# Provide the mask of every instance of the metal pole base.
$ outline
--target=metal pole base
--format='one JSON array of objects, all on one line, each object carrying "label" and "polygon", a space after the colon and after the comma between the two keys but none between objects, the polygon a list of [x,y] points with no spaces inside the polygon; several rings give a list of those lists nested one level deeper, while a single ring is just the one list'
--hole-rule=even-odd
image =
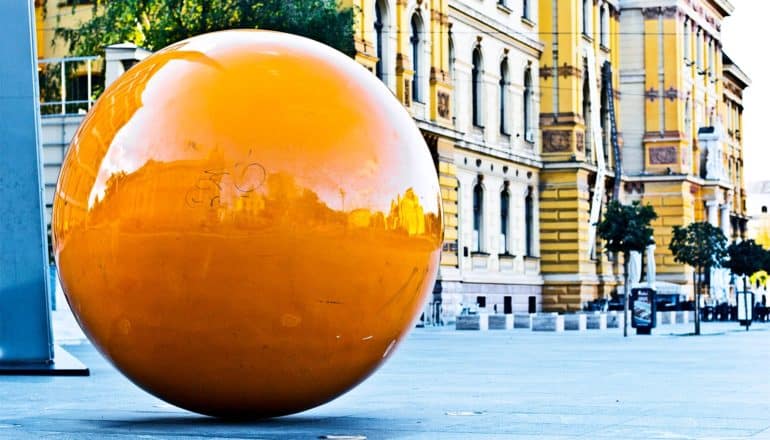
[{"label": "metal pole base", "polygon": [[16,375],[39,376],[90,376],[90,370],[73,356],[62,348],[55,344],[54,349],[54,360],[47,363],[40,362],[18,363],[4,363],[0,362],[0,376]]}]

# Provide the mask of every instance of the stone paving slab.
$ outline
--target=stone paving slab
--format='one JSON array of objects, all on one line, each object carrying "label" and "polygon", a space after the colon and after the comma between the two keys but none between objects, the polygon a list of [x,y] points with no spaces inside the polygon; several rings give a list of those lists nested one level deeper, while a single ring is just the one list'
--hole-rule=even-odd
[{"label": "stone paving slab", "polygon": [[758,324],[747,333],[734,323],[703,323],[704,337],[687,336],[693,325],[668,326],[651,336],[622,337],[622,329],[593,332],[545,333],[527,331],[457,332],[453,327],[416,329],[387,364],[357,388],[327,405],[293,416],[264,421],[232,423],[200,416],[170,406],[135,387],[104,361],[88,343],[65,347],[93,370],[90,378],[0,377],[0,439],[131,439],[136,438],[317,439],[329,434],[371,439],[607,439],[724,439],[737,438],[770,439],[770,324]]}]

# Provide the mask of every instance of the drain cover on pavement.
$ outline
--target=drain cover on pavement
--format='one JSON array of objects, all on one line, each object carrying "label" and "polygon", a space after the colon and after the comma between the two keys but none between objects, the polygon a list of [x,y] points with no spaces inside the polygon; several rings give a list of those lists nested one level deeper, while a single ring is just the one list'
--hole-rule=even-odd
[{"label": "drain cover on pavement", "polygon": [[362,435],[323,435],[319,437],[320,439],[335,440],[367,440],[367,437]]},{"label": "drain cover on pavement", "polygon": [[447,411],[445,414],[449,416],[471,416],[482,415],[484,411]]}]

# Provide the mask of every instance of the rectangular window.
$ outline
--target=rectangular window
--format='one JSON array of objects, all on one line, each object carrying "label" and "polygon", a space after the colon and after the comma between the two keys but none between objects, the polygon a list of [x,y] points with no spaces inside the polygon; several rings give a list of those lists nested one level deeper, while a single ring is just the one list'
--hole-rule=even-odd
[{"label": "rectangular window", "polygon": [[583,34],[589,37],[592,37],[593,1],[594,0],[583,0]]}]

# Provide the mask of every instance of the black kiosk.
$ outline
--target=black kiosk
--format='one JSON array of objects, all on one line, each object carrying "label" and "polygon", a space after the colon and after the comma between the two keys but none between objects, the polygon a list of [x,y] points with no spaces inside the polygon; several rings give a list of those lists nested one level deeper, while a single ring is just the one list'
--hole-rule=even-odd
[{"label": "black kiosk", "polygon": [[638,287],[631,290],[630,301],[629,308],[631,312],[631,323],[633,328],[635,328],[638,335],[650,335],[652,330],[656,325],[656,306],[655,302],[656,290],[648,287]]}]

